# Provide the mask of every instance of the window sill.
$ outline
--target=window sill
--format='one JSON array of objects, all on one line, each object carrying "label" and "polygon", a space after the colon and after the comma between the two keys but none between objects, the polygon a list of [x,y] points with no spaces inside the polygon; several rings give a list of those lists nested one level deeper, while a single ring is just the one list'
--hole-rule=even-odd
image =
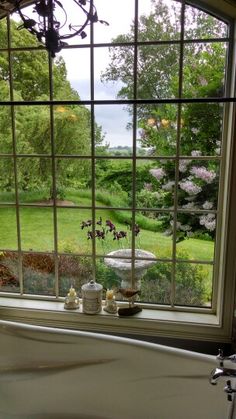
[{"label": "window sill", "polygon": [[76,311],[64,310],[64,302],[52,301],[46,301],[27,299],[18,299],[7,297],[0,297],[0,318],[4,320],[61,328],[73,329],[116,334],[127,334],[135,336],[146,336],[153,337],[157,336],[186,339],[190,339],[230,343],[230,333],[221,326],[218,318],[215,314],[200,313],[180,312],[163,310],[153,310],[145,308],[139,313],[132,317],[121,317],[109,314],[103,311],[99,314],[95,315],[89,315],[83,314],[81,306]]}]

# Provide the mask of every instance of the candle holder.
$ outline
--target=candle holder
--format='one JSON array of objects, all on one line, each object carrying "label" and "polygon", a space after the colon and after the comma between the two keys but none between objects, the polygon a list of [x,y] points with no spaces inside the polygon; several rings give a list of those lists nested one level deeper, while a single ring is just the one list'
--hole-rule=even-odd
[{"label": "candle holder", "polygon": [[116,314],[117,312],[117,303],[116,303],[114,294],[113,290],[107,290],[106,295],[105,305],[104,310],[105,311],[111,314]]},{"label": "candle holder", "polygon": [[64,308],[70,310],[76,309],[79,308],[79,299],[75,290],[72,286],[71,287],[65,299]]}]

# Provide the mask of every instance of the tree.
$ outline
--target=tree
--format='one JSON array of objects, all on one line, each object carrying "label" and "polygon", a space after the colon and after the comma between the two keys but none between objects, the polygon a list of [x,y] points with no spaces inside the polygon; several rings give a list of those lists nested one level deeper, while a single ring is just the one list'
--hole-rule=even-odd
[{"label": "tree", "polygon": [[[18,185],[20,189],[43,188],[50,178],[52,163],[50,159],[42,156],[52,154],[51,132],[51,118],[49,105],[29,105],[23,106],[14,106],[14,119],[16,138],[16,151],[20,154],[31,154],[36,156],[30,160],[26,158],[18,159]],[[14,50],[11,55],[14,100],[21,101],[49,101],[49,76],[48,53],[43,50]],[[91,118],[89,110],[85,106],[76,104],[65,106],[53,106],[53,115],[54,152],[59,154],[91,155]],[[90,180],[88,160],[82,159],[56,159],[56,168],[58,184],[65,186],[85,185]],[[67,78],[66,64],[60,55],[52,64],[53,80],[53,99],[58,100],[65,99],[79,101],[79,95],[71,86]],[[0,146],[3,153],[13,153],[12,136],[12,119],[11,108],[7,106],[2,106],[0,116]],[[11,20],[11,46],[16,47],[39,46],[37,40],[26,30],[16,30],[19,24]],[[10,101],[10,91],[9,87],[10,75],[8,59],[8,55],[4,53],[0,55],[0,75],[1,101]],[[11,159],[2,159],[0,165],[0,188],[10,190],[14,188],[14,173]],[[2,20],[0,26],[0,44],[7,46],[7,25],[6,20]],[[101,130],[95,123],[95,140],[98,145],[102,140]]]},{"label": "tree", "polygon": [[[222,105],[209,103],[204,105],[194,104],[182,105],[180,115],[177,105],[156,104],[137,106],[138,125],[140,129],[140,146],[146,149],[146,154],[164,158],[151,165],[148,170],[153,174],[153,180],[150,184],[144,183],[143,188],[137,195],[137,199],[147,203],[147,194],[153,204],[152,194],[156,194],[156,208],[170,208],[173,204],[173,192],[175,184],[175,164],[177,129],[181,130],[181,140],[178,151],[182,157],[179,163],[178,198],[178,206],[187,209],[216,209],[218,188],[217,181],[218,164],[216,160],[197,160],[199,156],[216,156],[220,153]],[[179,46],[174,43],[161,45],[153,44],[149,41],[175,41],[180,39],[180,4],[174,1],[170,7],[162,0],[152,0],[152,9],[149,15],[140,17],[138,39],[145,43],[138,46],[137,63],[137,99],[160,99],[179,97],[180,92],[179,79]],[[226,47],[224,42],[209,42],[210,38],[225,36],[227,25],[202,11],[187,5],[185,16],[185,36],[189,41],[183,48],[182,97],[215,97],[223,95],[224,85]],[[132,46],[125,44],[122,47],[110,47],[110,62],[102,77],[103,81],[123,82],[117,97],[130,99],[134,99],[134,51]],[[215,219],[213,214],[207,218],[190,214],[179,214],[179,239],[188,236],[190,231],[195,233],[204,229],[213,237],[215,226]],[[131,26],[129,33],[115,38],[114,42],[126,43],[133,41],[134,26]],[[167,225],[166,220],[171,221],[170,215],[163,217],[163,227]],[[173,156],[173,160],[164,160],[166,156]],[[202,42],[194,42],[195,39],[207,39]],[[184,155],[192,158],[185,162]],[[180,126],[176,125],[179,117]]]}]

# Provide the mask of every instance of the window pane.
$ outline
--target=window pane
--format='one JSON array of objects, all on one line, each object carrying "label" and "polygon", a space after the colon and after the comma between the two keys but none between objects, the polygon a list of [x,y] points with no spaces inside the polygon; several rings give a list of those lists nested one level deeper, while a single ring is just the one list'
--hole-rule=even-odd
[{"label": "window pane", "polygon": [[137,95],[138,99],[158,99],[171,98],[177,96],[177,91],[174,87],[173,78],[178,75],[179,67],[179,46],[170,44],[171,45],[143,45],[138,48],[138,57],[137,80],[138,85],[137,90]]},{"label": "window pane", "polygon": [[88,254],[92,254],[92,246],[90,238],[88,233],[92,228],[92,217],[91,210],[87,209],[59,208],[57,210],[58,236],[58,245],[59,251],[65,253]]},{"label": "window pane", "polygon": [[48,106],[41,106],[34,105],[30,106],[15,106],[15,121],[16,131],[15,135],[16,139],[16,148],[18,154],[51,154],[50,122],[50,111]]},{"label": "window pane", "polygon": [[[60,52],[57,56],[53,70],[54,95],[54,99],[61,100],[91,100],[90,87],[90,52],[89,48],[74,48],[72,49],[65,49]],[[66,77],[68,81],[66,84],[62,82],[60,75],[61,66],[59,64],[59,59],[62,57],[66,64],[67,77]],[[71,39],[69,43],[72,44],[72,41],[76,43],[80,43],[79,37],[76,37]],[[73,92],[69,89],[68,82],[70,82],[71,87],[75,90]]]},{"label": "window pane", "polygon": [[22,191],[25,193],[19,195],[20,199],[20,202],[42,203],[49,204],[48,200],[49,201],[52,197],[52,176],[51,178],[52,163],[51,159],[42,157],[38,158],[34,157],[25,157],[17,159],[18,186],[20,191]]},{"label": "window pane", "polygon": [[0,249],[4,249],[17,250],[18,246],[17,241],[17,234],[16,213],[16,208],[5,207],[4,208],[0,208]]},{"label": "window pane", "polygon": [[151,212],[145,212],[145,208],[150,209],[150,208],[157,209],[171,208],[174,204],[175,171],[175,161],[169,159],[167,160],[142,160],[137,162],[136,171],[136,208],[144,208],[142,214],[152,218]]},{"label": "window pane", "polygon": [[70,203],[66,203],[69,205],[91,205],[91,159],[67,158],[62,159],[55,159],[56,171],[56,185],[57,199],[61,201],[66,200],[73,201]]},{"label": "window pane", "polygon": [[143,215],[142,212],[137,211],[135,219],[136,223],[134,231],[135,231],[135,245],[137,249],[142,249],[149,252],[153,253],[156,258],[161,259],[172,258],[172,249],[173,245],[171,231],[170,233],[169,228],[172,218],[172,214],[168,212],[158,213],[154,211],[150,212]]},{"label": "window pane", "polygon": [[53,236],[54,234],[53,213],[52,209],[48,208],[26,208],[20,208],[20,215],[21,235],[22,249],[28,251],[54,251],[54,240]]},{"label": "window pane", "polygon": [[14,96],[14,100],[21,101],[36,100],[40,100],[43,95],[49,99],[49,81],[48,58],[48,53],[45,51],[37,51],[33,50],[31,51],[21,51],[19,52],[15,51],[11,53],[12,66],[13,80]]},{"label": "window pane", "polygon": [[193,103],[182,106],[181,131],[180,153],[183,155],[202,156],[206,155],[221,156],[222,127],[223,125],[223,118],[224,104],[208,103],[205,104]]},{"label": "window pane", "polygon": [[[98,48],[94,50],[94,62],[95,84],[95,99],[100,100],[111,100],[119,98],[127,98],[132,99],[134,94],[133,91],[134,54],[134,50],[132,46],[127,46],[115,47],[111,46],[110,48]],[[128,80],[129,81],[128,90],[125,86]]]},{"label": "window pane", "polygon": [[222,21],[219,20],[199,9],[185,4],[185,37],[188,39],[197,39],[195,38],[204,39],[213,38],[226,37],[228,33],[228,25]]},{"label": "window pane", "polygon": [[96,248],[97,254],[106,254],[112,251],[117,250],[123,248],[131,248],[131,233],[129,224],[131,219],[131,211],[113,210],[96,210],[96,224],[95,228]]},{"label": "window pane", "polygon": [[138,130],[137,135],[138,147],[137,154],[141,156],[172,156],[176,154],[177,128],[177,105],[163,104],[165,105],[145,105],[137,107],[137,114],[138,122],[137,120]]},{"label": "window pane", "polygon": [[91,153],[91,131],[90,112],[87,108],[83,106],[73,105],[69,105],[65,106],[59,105],[54,108],[54,131],[55,153],[61,155],[65,154],[90,155]]},{"label": "window pane", "polygon": [[55,267],[54,256],[50,254],[38,253],[24,253],[22,262],[23,266],[23,285],[25,294],[46,295],[55,295]]},{"label": "window pane", "polygon": [[15,203],[15,186],[14,167],[14,163],[13,158],[1,157],[0,160],[0,202],[5,203]]},{"label": "window pane", "polygon": [[123,105],[102,105],[98,106],[95,106],[95,120],[98,127],[98,132],[99,136],[96,142],[96,155],[123,156],[128,156],[132,155],[133,149],[132,145],[133,141],[133,134],[131,128],[132,118],[131,109],[127,110]]},{"label": "window pane", "polygon": [[[133,21],[134,17],[134,0],[119,0],[114,7],[114,3],[110,2],[107,2],[107,0],[96,0],[96,6],[99,18],[109,23],[109,26],[98,24],[94,25],[94,43],[104,43],[110,42],[115,39],[119,40],[120,42],[124,42],[133,41],[134,37],[134,28],[131,29],[131,25]],[[121,38],[121,34],[123,35]]]},{"label": "window pane", "polygon": [[203,160],[199,161],[200,160],[181,159],[179,162],[179,179],[178,202],[178,206],[184,209],[189,209],[214,210],[217,208],[219,181],[219,162],[212,160],[207,161]]},{"label": "window pane", "polygon": [[158,41],[175,40],[180,38],[180,19],[181,5],[179,1],[167,0],[164,2],[154,2],[150,0],[139,0],[139,26],[138,41]]},{"label": "window pane", "polygon": [[[8,106],[0,106],[0,139],[1,153],[11,153],[13,152],[12,139],[12,127],[11,112],[11,108]],[[2,100],[1,96],[0,95],[0,100]]]},{"label": "window pane", "polygon": [[132,204],[132,161],[124,159],[125,160],[113,159],[96,159],[96,198],[98,206],[121,207],[130,207]]},{"label": "window pane", "polygon": [[11,252],[7,251],[9,252],[0,252],[0,292],[11,292],[18,293],[20,289],[19,285],[18,262],[18,255],[15,253]]},{"label": "window pane", "polygon": [[1,41],[1,48],[7,48],[8,44],[7,29],[7,20],[3,18],[3,19],[0,20],[0,25]]},{"label": "window pane", "polygon": [[141,292],[140,301],[148,303],[163,304],[170,304],[171,287],[172,263],[166,263],[158,262],[148,269],[145,275],[143,276],[141,284]]},{"label": "window pane", "polygon": [[212,289],[212,282],[213,270],[211,265],[207,265],[183,262],[184,263],[178,263],[176,267],[176,285],[175,302],[177,305],[190,306],[211,307]]},{"label": "window pane", "polygon": [[227,44],[218,42],[219,43],[192,43],[184,46],[183,80],[183,97],[221,97],[224,95],[225,87],[225,65]]},{"label": "window pane", "polygon": [[[59,290],[60,296],[66,296],[70,287],[73,286],[76,291],[78,296],[81,297],[81,288],[83,284],[88,282],[92,277],[92,260],[87,257],[81,257],[74,255],[59,255]],[[96,281],[99,282],[97,278],[96,276]]]},{"label": "window pane", "polygon": [[[0,52],[0,88],[1,86],[0,93],[0,100],[3,101],[9,101],[10,99],[10,94],[9,77],[10,79],[9,73],[9,69],[8,54],[4,52]],[[0,22],[1,24],[1,20]]]}]

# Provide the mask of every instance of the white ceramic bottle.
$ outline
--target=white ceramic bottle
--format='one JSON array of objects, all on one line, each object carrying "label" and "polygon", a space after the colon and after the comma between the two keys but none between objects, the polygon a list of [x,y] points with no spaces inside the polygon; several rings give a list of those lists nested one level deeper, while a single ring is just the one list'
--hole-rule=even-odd
[{"label": "white ceramic bottle", "polygon": [[97,283],[93,280],[90,280],[88,283],[83,285],[82,290],[83,312],[87,314],[96,314],[100,312],[102,308],[102,293],[103,287],[102,285]]}]

